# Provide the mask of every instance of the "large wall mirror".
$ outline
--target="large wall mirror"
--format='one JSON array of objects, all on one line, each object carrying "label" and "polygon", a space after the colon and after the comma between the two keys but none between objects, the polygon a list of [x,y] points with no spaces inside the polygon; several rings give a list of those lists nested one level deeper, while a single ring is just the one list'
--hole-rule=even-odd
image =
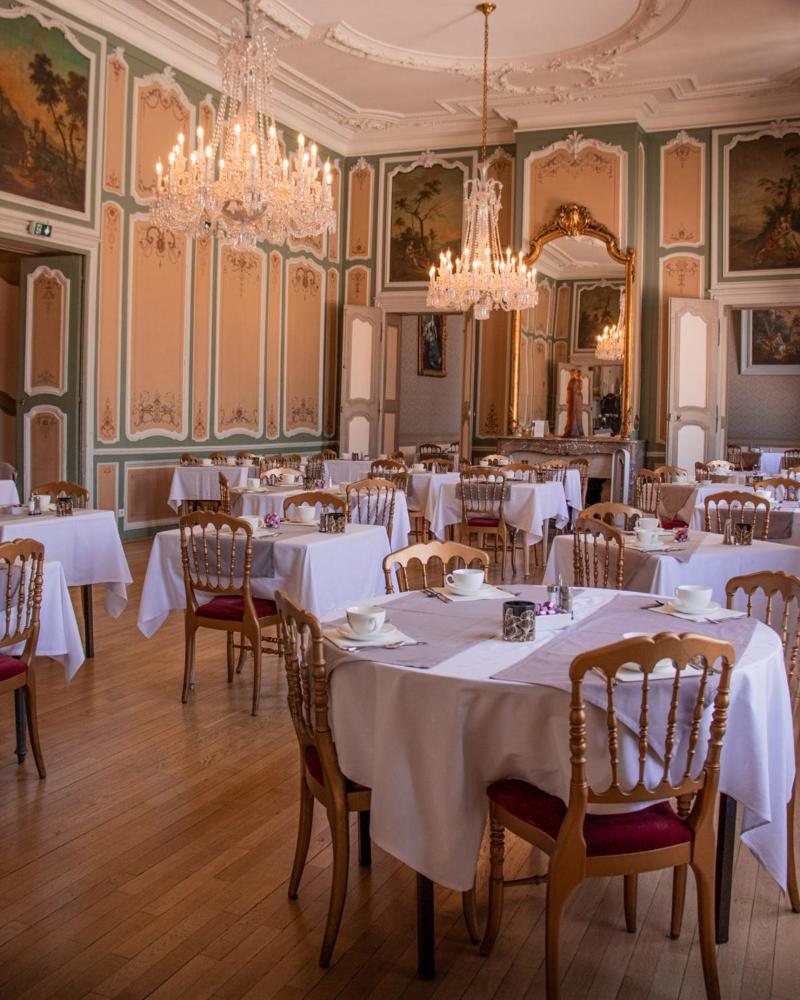
[{"label": "large wall mirror", "polygon": [[[583,436],[630,437],[632,421],[632,318],[635,250],[620,250],[616,236],[594,220],[586,208],[575,204],[562,205],[551,222],[531,242],[526,264],[537,268],[539,299],[536,307],[515,314],[513,327],[510,416],[513,434],[540,436],[544,430],[561,437],[566,425],[566,385],[577,369],[581,378],[583,403],[580,419]],[[597,338],[607,329],[614,340],[614,328],[619,330],[618,350],[597,351]]]}]

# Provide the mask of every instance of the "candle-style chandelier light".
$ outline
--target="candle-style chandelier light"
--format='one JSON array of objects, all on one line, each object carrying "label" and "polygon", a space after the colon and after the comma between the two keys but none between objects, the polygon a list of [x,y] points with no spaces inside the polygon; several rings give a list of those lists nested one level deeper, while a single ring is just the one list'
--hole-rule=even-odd
[{"label": "candle-style chandelier light", "polygon": [[621,362],[625,356],[624,287],[620,292],[620,301],[619,318],[616,323],[611,323],[604,325],[602,333],[598,334],[596,338],[595,357],[599,360],[607,362]]},{"label": "candle-style chandelier light", "polygon": [[474,307],[474,317],[479,320],[487,320],[493,309],[514,310],[531,308],[537,303],[536,271],[525,266],[522,252],[516,257],[509,248],[504,254],[500,244],[498,219],[501,208],[502,183],[488,177],[487,144],[488,122],[488,71],[489,17],[496,7],[494,3],[478,3],[475,8],[484,15],[482,140],[478,177],[466,181],[464,187],[464,208],[465,230],[460,258],[453,260],[451,251],[440,255],[439,267],[431,266],[427,305],[438,310],[466,311]]},{"label": "candle-style chandelier light", "polygon": [[166,168],[160,159],[156,166],[156,199],[151,209],[154,220],[160,228],[195,236],[212,234],[240,248],[251,248],[261,240],[280,246],[288,237],[307,238],[333,230],[336,225],[329,162],[322,163],[316,146],[299,135],[294,153],[284,153],[272,113],[272,78],[276,51],[269,41],[266,20],[250,0],[244,0],[244,21],[235,18],[220,39],[221,97],[213,134],[209,140],[198,126],[194,149],[182,133],[167,158]]}]

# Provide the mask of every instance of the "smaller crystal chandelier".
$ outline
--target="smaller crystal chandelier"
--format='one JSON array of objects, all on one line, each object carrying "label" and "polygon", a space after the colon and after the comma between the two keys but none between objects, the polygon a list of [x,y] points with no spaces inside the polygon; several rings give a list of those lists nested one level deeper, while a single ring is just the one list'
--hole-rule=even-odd
[{"label": "smaller crystal chandelier", "polygon": [[271,112],[271,73],[275,52],[269,43],[266,18],[254,8],[254,0],[244,0],[245,21],[233,20],[228,34],[221,37],[222,91],[213,135],[205,148],[203,128],[198,127],[193,151],[182,133],[168,156],[166,171],[160,159],[156,166],[156,198],[151,211],[158,227],[195,236],[213,235],[231,242],[238,248],[251,248],[261,240],[280,245],[289,237],[306,238],[334,230],[336,225],[329,163],[322,164],[315,144],[307,145],[303,136],[299,134],[295,153],[284,154]]},{"label": "smaller crystal chandelier", "polygon": [[616,324],[608,324],[603,327],[602,333],[598,334],[596,338],[595,357],[599,360],[609,362],[620,362],[625,358],[624,289],[620,289],[620,303],[619,318]]},{"label": "smaller crystal chandelier", "polygon": [[476,9],[484,15],[482,139],[478,179],[466,180],[464,187],[466,225],[461,254],[454,262],[450,251],[440,255],[439,267],[431,266],[427,305],[435,309],[466,312],[473,307],[476,320],[488,320],[492,309],[517,310],[532,308],[538,300],[535,269],[525,266],[522,251],[515,257],[509,248],[504,254],[500,245],[498,220],[501,207],[502,183],[488,177],[487,146],[488,118],[488,72],[489,16],[497,5],[488,2],[477,4]]}]

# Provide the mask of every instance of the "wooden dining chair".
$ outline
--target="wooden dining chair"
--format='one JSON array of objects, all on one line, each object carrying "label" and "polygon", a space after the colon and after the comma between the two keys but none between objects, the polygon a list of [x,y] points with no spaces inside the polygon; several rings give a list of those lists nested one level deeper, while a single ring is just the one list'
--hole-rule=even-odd
[{"label": "wooden dining chair", "polygon": [[390,458],[376,460],[371,463],[369,477],[374,478],[381,477],[384,473],[395,472],[408,472],[408,467],[404,461]]},{"label": "wooden dining chair", "polygon": [[743,448],[738,445],[728,445],[726,453],[728,462],[733,466],[734,470],[739,471],[743,471],[744,467],[744,455]]},{"label": "wooden dining chair", "polygon": [[[511,463],[503,467],[503,473],[513,473],[513,481],[534,484],[538,482],[538,478],[535,466],[528,463],[517,462]],[[471,470],[470,475],[478,475],[482,472],[488,472],[485,468],[482,471],[480,467]]]},{"label": "wooden dining chair", "polygon": [[[277,469],[284,470],[288,465],[283,455],[267,455],[260,458],[259,466],[260,474]],[[292,468],[291,471],[296,472],[298,469]]]},{"label": "wooden dining chair", "polygon": [[303,457],[298,453],[292,453],[283,455],[283,464],[298,470],[303,462]]},{"label": "wooden dining chair", "polygon": [[661,478],[659,474],[651,470],[645,469],[640,469],[635,476],[634,485],[634,498],[635,506],[644,514],[653,516],[657,514],[660,496]]},{"label": "wooden dining chair", "polygon": [[786,476],[778,476],[764,479],[759,482],[759,488],[765,488],[770,487],[775,490],[782,488],[784,491],[786,500],[795,501],[800,499],[800,481]]},{"label": "wooden dining chair", "polygon": [[346,490],[348,520],[355,524],[385,526],[391,543],[397,488],[394,483],[384,478],[369,478],[349,484]]},{"label": "wooden dining chair", "polygon": [[310,490],[291,494],[283,500],[283,518],[287,518],[292,507],[298,507],[304,505],[315,507],[319,504],[322,511],[346,513],[346,501],[343,496],[324,490]]},{"label": "wooden dining chair", "polygon": [[[505,501],[511,487],[504,481],[490,482],[485,478],[488,470],[482,469],[478,475],[461,475],[457,491],[460,497],[462,510],[461,529],[461,538],[468,545],[476,535],[480,541],[479,548],[485,550],[485,535],[493,538],[494,561],[498,562],[498,541],[501,547],[502,559],[500,563],[502,577],[505,572],[509,533],[504,514]],[[514,545],[511,549],[512,571],[516,572]]]},{"label": "wooden dining chair", "polygon": [[[232,684],[237,649],[251,649],[254,659],[252,714],[257,716],[260,700],[262,634],[264,629],[276,626],[278,621],[275,601],[252,596],[251,581],[253,550],[252,528],[248,522],[220,513],[198,511],[180,518],[180,542],[186,602],[185,619],[185,662],[182,702],[187,703],[190,690],[195,688],[196,634],[200,627],[227,632],[227,654],[228,682]],[[237,648],[236,635],[242,635],[243,644]],[[239,668],[244,659],[239,656]]]},{"label": "wooden dining chair", "polygon": [[539,481],[544,482],[558,482],[564,487],[566,483],[566,475],[568,466],[566,461],[559,459],[553,459],[537,464],[536,469]]},{"label": "wooden dining chair", "polygon": [[[697,884],[698,934],[706,993],[710,1000],[721,998],[716,963],[714,902],[715,850],[714,810],[726,724],[730,680],[735,654],[732,644],[701,636],[662,634],[629,639],[578,655],[570,665],[571,695],[569,733],[571,773],[568,803],[517,777],[496,781],[487,788],[490,816],[490,874],[489,907],[481,954],[490,954],[500,929],[505,885],[543,881],[542,876],[506,882],[504,874],[504,845],[506,829],[549,856],[545,913],[545,973],[547,1000],[557,1000],[560,994],[559,941],[563,911],[575,888],[588,877],[624,876],[624,905],[627,930],[635,931],[638,874],[689,865]],[[654,719],[649,683],[642,683],[638,731],[638,766],[629,779],[620,763],[620,731],[615,702],[616,675],[624,664],[639,664],[646,678],[664,658],[672,661],[674,673],[669,698],[665,698],[665,752],[658,757],[659,781],[645,782],[645,768],[657,763],[648,743]],[[595,726],[601,726],[607,743],[609,783],[599,790],[588,781],[587,752]],[[584,678],[597,673],[604,679],[606,708],[601,721],[584,700]],[[717,669],[718,677],[709,737],[701,767],[701,723],[711,675]],[[700,672],[695,686],[682,695],[683,670],[690,665]],[[588,806],[601,805],[605,808],[641,805],[634,811],[589,813]],[[688,731],[684,737],[674,722],[680,706]],[[678,799],[677,812],[672,806],[667,799]]]},{"label": "wooden dining chair", "polygon": [[643,513],[640,509],[623,503],[605,501],[591,505],[580,512],[579,517],[596,519],[626,530],[632,530],[636,523]]},{"label": "wooden dining chair", "polygon": [[327,471],[325,461],[318,455],[306,456],[304,475],[305,480],[323,481],[327,481]]},{"label": "wooden dining chair", "polygon": [[211,452],[209,456],[213,464],[218,465],[227,465],[227,454],[217,451],[213,451],[215,452]]},{"label": "wooden dining chair", "polygon": [[[704,531],[719,534],[723,533],[728,520],[735,526],[743,523],[753,525],[753,538],[768,539],[771,502],[765,498],[743,491],[730,490],[710,494],[704,498]],[[752,508],[752,516],[747,512]]]},{"label": "wooden dining chair", "polygon": [[262,485],[281,485],[280,478],[283,475],[297,476],[299,472],[297,468],[286,466],[278,466],[273,468],[261,469],[259,476]]},{"label": "wooden dining chair", "polygon": [[180,456],[179,464],[182,466],[198,466],[202,465],[200,457],[189,453],[185,453]]},{"label": "wooden dining chair", "polygon": [[784,451],[780,465],[782,471],[793,468],[800,465],[800,449],[788,449]]},{"label": "wooden dining chair", "polygon": [[[758,618],[779,634],[782,643],[791,703],[794,733],[795,772],[800,761],[800,628],[797,623],[800,612],[800,578],[783,572],[762,571],[731,578],[726,585],[727,608],[734,608],[737,595],[741,590],[746,596],[746,610],[748,617],[754,614],[754,596],[762,599],[756,603],[760,610]],[[787,891],[792,911],[800,914],[800,894],[795,847],[796,807],[798,777],[795,773],[791,797],[787,807]]]},{"label": "wooden dining chair", "polygon": [[684,468],[674,465],[663,465],[658,467],[654,470],[661,478],[662,483],[674,483],[686,478],[687,472]]},{"label": "wooden dining chair", "polygon": [[499,466],[508,461],[508,456],[497,453],[492,453],[492,454],[481,456],[483,461],[488,461],[490,466]]},{"label": "wooden dining chair", "polygon": [[[0,693],[21,691],[33,755],[40,779],[46,778],[46,769],[40,744],[36,700],[36,681],[33,661],[39,635],[43,580],[44,544],[30,539],[19,539],[0,544],[0,618],[3,627],[0,633]],[[24,646],[19,654],[10,655],[3,651],[20,645]]]},{"label": "wooden dining chair", "polygon": [[321,457],[323,461],[336,460],[339,458],[338,453],[334,449],[326,448],[321,450]]},{"label": "wooden dining chair", "polygon": [[249,464],[258,467],[260,464],[260,456],[254,452],[248,451],[238,451],[235,456],[237,463],[242,464]]},{"label": "wooden dining chair", "polygon": [[[624,568],[625,540],[622,531],[602,520],[585,516],[581,513],[575,523],[573,535],[573,586],[622,589]],[[613,582],[608,584],[613,569]]]},{"label": "wooden dining chair", "polygon": [[695,464],[695,480],[698,482],[709,482],[713,471],[709,463],[697,461]]},{"label": "wooden dining chair", "polygon": [[587,458],[579,457],[570,460],[568,464],[568,468],[577,468],[580,476],[581,496],[581,509],[586,508],[586,503],[589,475],[589,462]]},{"label": "wooden dining chair", "polygon": [[[481,568],[488,575],[490,559],[487,553],[483,550],[451,541],[445,542],[435,540],[426,543],[412,545],[389,554],[383,559],[383,565],[387,594],[395,593],[393,581],[396,577],[399,592],[405,592],[443,586],[445,576],[457,568]],[[411,569],[411,580],[409,580],[409,569]]]},{"label": "wooden dining chair", "polygon": [[454,471],[454,464],[453,459],[445,455],[420,458],[420,463],[424,466],[426,471],[434,473],[445,473]]},{"label": "wooden dining chair", "polygon": [[420,461],[429,458],[440,457],[445,458],[449,457],[447,453],[440,445],[432,443],[419,444],[418,453]]},{"label": "wooden dining chair", "polygon": [[[387,468],[382,472],[378,471],[374,474],[370,473],[369,479],[374,481],[379,480],[383,480],[390,483],[399,491],[407,496],[410,476],[408,470],[403,467],[401,468]],[[408,506],[409,515],[412,515],[412,508]]]}]

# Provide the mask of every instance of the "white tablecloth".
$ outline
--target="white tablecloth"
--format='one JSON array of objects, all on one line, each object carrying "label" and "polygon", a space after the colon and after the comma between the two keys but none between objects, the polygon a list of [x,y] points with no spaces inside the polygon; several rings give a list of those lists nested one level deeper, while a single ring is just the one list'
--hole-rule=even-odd
[{"label": "white tablecloth", "polygon": [[12,480],[0,480],[0,506],[10,505],[19,503],[19,497],[15,482]]},{"label": "white tablecloth", "polygon": [[445,485],[460,482],[460,472],[445,473],[417,472],[410,472],[408,490],[409,503],[412,509],[421,513],[429,522],[434,515],[440,490]]},{"label": "white tablecloth", "polygon": [[168,502],[175,511],[179,511],[182,503],[187,500],[220,500],[219,481],[219,472],[223,473],[231,487],[245,486],[248,477],[258,477],[258,469],[252,466],[230,466],[226,465],[210,466],[179,466],[174,469]]},{"label": "white tablecloth", "polygon": [[[558,528],[568,523],[569,515],[564,489],[560,483],[533,483],[515,482],[509,486],[509,494],[504,505],[504,516],[508,525],[518,529],[527,536],[527,544],[534,544],[543,538],[545,520],[552,518]],[[432,533],[443,540],[446,527],[452,524],[460,524],[462,519],[462,508],[456,482],[441,486],[430,520]]]},{"label": "white tablecloth", "polygon": [[105,584],[105,610],[114,618],[119,617],[127,606],[127,586],[132,580],[118,531],[116,518],[113,511],[101,510],[75,510],[71,516],[57,517],[54,513],[36,516],[0,517],[0,542],[21,538],[31,538],[44,543],[46,559],[56,560],[62,564],[68,586],[81,586],[89,584]]},{"label": "white tablecloth", "polygon": [[[66,680],[70,681],[85,660],[83,645],[63,568],[59,562],[46,560],[43,567],[42,600],[40,611],[40,629],[36,652],[36,657],[50,657],[63,663]],[[7,647],[1,651],[7,655],[19,655],[25,647],[21,646]],[[6,582],[3,574],[3,588]]]},{"label": "white tablecloth", "polygon": [[767,476],[775,476],[780,472],[783,455],[783,451],[777,451],[773,452],[762,452],[759,461],[759,468],[760,472]]},{"label": "white tablecloth", "polygon": [[[335,668],[331,675],[332,721],[340,765],[346,776],[371,788],[371,837],[380,847],[439,884],[461,891],[471,889],[487,814],[486,788],[491,782],[510,777],[523,779],[567,800],[570,772],[568,747],[569,693],[551,687],[490,680],[491,675],[529,654],[536,646],[488,639],[428,670],[383,665],[366,659],[349,659]],[[784,885],[786,868],[786,807],[792,783],[792,721],[780,642],[772,631],[761,624],[734,669],[727,732],[721,763],[721,788],[744,805],[742,838],[777,881]],[[609,761],[603,713],[589,704],[587,712],[596,715],[589,729],[590,778],[597,778],[591,761]],[[614,596],[605,591],[585,591],[575,595],[576,619],[590,613]],[[636,735],[622,727],[620,747],[623,770],[638,760]]]},{"label": "white tablecloth", "polygon": [[[319,616],[344,603],[351,604],[386,593],[381,561],[390,552],[387,531],[381,527],[349,524],[344,534],[321,533],[311,528],[298,535],[272,539],[275,570],[274,577],[252,577],[253,596],[272,598],[280,588],[304,608]],[[170,611],[186,607],[178,528],[158,533],[154,538],[139,606],[138,627],[146,637],[151,637],[166,619]],[[266,543],[255,538],[254,546]]]},{"label": "white tablecloth", "polygon": [[353,461],[348,459],[338,459],[334,460],[326,460],[325,464],[332,486],[343,482],[350,483],[369,477],[372,461],[368,460]]},{"label": "white tablecloth", "polygon": [[[707,496],[722,492],[744,492],[753,493],[755,488],[751,485],[737,484],[709,484],[667,483],[660,486],[662,498],[659,505],[659,516],[670,518],[674,517],[684,521],[688,524],[692,521],[694,510],[697,505],[702,507]],[[686,497],[679,508],[675,502],[675,494]],[[698,526],[702,528],[702,523]]]},{"label": "white tablecloth", "polygon": [[[792,520],[791,537],[779,540],[785,545],[800,546],[800,510],[796,509],[790,511]],[[704,505],[699,504],[694,508],[691,527],[699,531],[704,529],[705,518],[705,510]],[[781,513],[780,507],[777,507],[776,513]],[[758,524],[761,524],[761,519],[759,518]],[[713,522],[713,512],[712,514],[712,526]],[[752,516],[752,507],[750,511]]]},{"label": "white tablecloth", "polygon": [[[268,488],[264,490],[252,491],[248,490],[233,494],[232,507],[234,515],[250,515],[263,517],[269,513],[277,513],[282,516],[286,498],[303,491],[296,489],[278,489]],[[394,512],[390,542],[392,552],[408,545],[408,538],[410,530],[410,523],[406,495],[398,490],[395,495]],[[362,500],[361,507],[366,517],[366,500]]]},{"label": "white tablecloth", "polygon": [[[754,541],[750,546],[725,545],[721,534],[694,532],[703,535],[702,543],[688,562],[682,564],[668,554],[659,555],[639,551],[626,547],[625,551],[623,584],[625,590],[673,596],[675,587],[682,584],[701,584],[713,587],[713,600],[725,604],[725,584],[732,577],[763,570],[782,571],[795,575],[800,574],[800,550],[796,546],[773,542]],[[566,584],[573,581],[573,536],[557,536],[552,546],[545,573],[545,582],[555,582],[560,576]]]}]

